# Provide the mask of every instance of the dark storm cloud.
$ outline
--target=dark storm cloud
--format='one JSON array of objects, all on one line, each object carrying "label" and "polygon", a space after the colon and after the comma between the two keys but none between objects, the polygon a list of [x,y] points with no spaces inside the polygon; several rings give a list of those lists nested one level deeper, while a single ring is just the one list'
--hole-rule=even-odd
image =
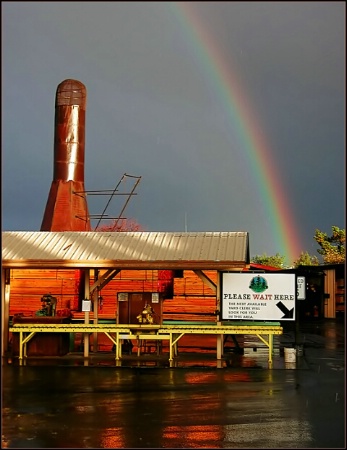
[{"label": "dark storm cloud", "polygon": [[[53,133],[55,88],[65,78],[77,78],[85,84],[88,92],[87,111],[85,180],[87,189],[113,189],[124,172],[142,177],[137,196],[130,201],[126,216],[135,218],[147,230],[184,230],[187,221],[189,231],[245,230],[251,233],[251,254],[273,254],[281,251],[272,236],[270,218],[266,216],[234,126],[227,117],[205,65],[193,56],[194,45],[192,36],[165,2],[2,2],[3,136],[2,162],[3,230],[39,230],[53,174]],[[345,4],[341,2],[193,2],[190,7],[206,34],[218,47],[227,67],[239,75],[265,135],[299,230],[302,251],[317,252],[313,237],[316,228],[329,232],[333,224],[344,228],[345,54]],[[91,198],[91,212],[101,212],[107,200]],[[118,198],[110,214],[119,214],[122,204]]]}]

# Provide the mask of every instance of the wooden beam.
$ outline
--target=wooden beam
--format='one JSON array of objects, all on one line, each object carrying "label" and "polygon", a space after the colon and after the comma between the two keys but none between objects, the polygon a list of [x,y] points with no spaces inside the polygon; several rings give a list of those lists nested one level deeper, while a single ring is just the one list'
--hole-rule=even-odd
[{"label": "wooden beam", "polygon": [[100,290],[112,280],[121,270],[122,269],[109,269],[109,270],[94,282],[90,289],[91,295],[97,287],[98,288]]},{"label": "wooden beam", "polygon": [[209,287],[216,293],[217,293],[217,285],[209,278],[206,275],[202,270],[194,270],[195,273],[203,282],[205,284]]}]

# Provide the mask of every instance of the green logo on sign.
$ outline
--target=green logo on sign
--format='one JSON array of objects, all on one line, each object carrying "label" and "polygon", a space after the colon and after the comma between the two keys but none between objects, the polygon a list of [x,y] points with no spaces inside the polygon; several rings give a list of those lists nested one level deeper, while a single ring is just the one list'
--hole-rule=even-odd
[{"label": "green logo on sign", "polygon": [[268,287],[267,281],[262,277],[258,275],[257,277],[252,278],[249,287],[252,291],[259,293],[264,292]]}]

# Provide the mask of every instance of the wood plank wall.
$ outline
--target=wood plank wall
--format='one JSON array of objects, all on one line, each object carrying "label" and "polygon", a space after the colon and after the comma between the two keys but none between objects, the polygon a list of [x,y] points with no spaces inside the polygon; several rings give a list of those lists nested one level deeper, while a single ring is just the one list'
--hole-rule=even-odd
[{"label": "wood plank wall", "polygon": [[[189,320],[210,321],[215,320],[216,296],[212,289],[204,284],[202,280],[192,271],[188,270],[184,272],[184,278],[178,278],[174,279],[174,295],[173,299],[165,299],[163,306],[164,320]],[[214,283],[217,283],[217,271],[203,271]]]},{"label": "wood plank wall", "polygon": [[[41,297],[49,293],[57,298],[57,311],[67,308],[72,308],[76,305],[77,288],[76,283],[76,271],[72,270],[11,270],[10,305],[10,316],[21,313],[25,316],[33,316],[42,306]],[[214,320],[214,314],[216,307],[215,295],[212,289],[205,285],[199,277],[192,271],[184,271],[184,278],[174,278],[174,295],[172,299],[165,299],[163,306],[163,320],[194,320],[209,321]],[[103,298],[102,307],[100,304],[98,314],[99,318],[111,319],[116,317],[117,301],[116,302],[118,292],[158,292],[158,270],[123,270],[113,280],[102,289],[101,294]],[[217,271],[205,271],[205,273],[213,282],[217,283]],[[73,318],[84,318],[84,313],[72,309]],[[91,270],[91,286],[94,281]],[[93,319],[93,312],[89,317]],[[98,276],[102,276],[102,270]]]}]

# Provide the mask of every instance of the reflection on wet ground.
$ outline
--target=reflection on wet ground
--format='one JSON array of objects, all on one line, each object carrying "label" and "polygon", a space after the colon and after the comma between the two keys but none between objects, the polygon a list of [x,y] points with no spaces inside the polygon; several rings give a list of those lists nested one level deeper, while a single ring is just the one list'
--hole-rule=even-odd
[{"label": "reflection on wet ground", "polygon": [[[152,365],[114,367],[113,363],[85,367],[76,363],[64,364],[50,361],[30,362],[24,366],[4,363],[2,369],[2,448],[345,448],[345,396],[344,349],[340,346],[345,326],[338,324],[334,335],[329,325],[326,332],[317,333],[319,340],[314,340],[315,333],[306,333],[307,340],[313,344],[305,346],[304,365],[287,371],[278,345],[276,358],[283,364],[272,370],[265,368],[268,349],[247,347],[243,355],[233,355],[239,363],[216,370],[214,354],[194,355],[195,360],[188,358],[186,364],[173,368]],[[289,341],[292,331],[287,329],[283,339]],[[335,347],[330,344],[337,339]],[[242,363],[251,360],[256,363]]]},{"label": "reflection on wet ground", "polygon": [[[273,354],[273,362],[269,364],[269,352],[267,347],[249,341],[244,343],[245,347],[242,354],[231,350],[225,353],[221,360],[217,360],[216,355],[216,350],[208,350],[201,348],[196,348],[190,347],[188,352],[185,348],[170,364],[168,349],[163,351],[159,356],[153,353],[142,354],[139,358],[135,352],[131,355],[123,355],[122,360],[116,361],[114,353],[110,352],[106,352],[90,353],[89,358],[84,358],[82,353],[70,353],[62,357],[29,357],[21,362],[17,358],[9,357],[7,361],[12,365],[39,366],[55,365],[56,366],[92,366],[105,367],[109,366],[118,367],[148,367],[171,368],[195,368],[199,367],[220,368],[263,368],[284,369],[307,368],[304,358],[297,358],[295,362],[291,364],[286,364],[283,354],[283,347],[275,346]],[[246,345],[254,345],[254,347],[246,347]]]}]

